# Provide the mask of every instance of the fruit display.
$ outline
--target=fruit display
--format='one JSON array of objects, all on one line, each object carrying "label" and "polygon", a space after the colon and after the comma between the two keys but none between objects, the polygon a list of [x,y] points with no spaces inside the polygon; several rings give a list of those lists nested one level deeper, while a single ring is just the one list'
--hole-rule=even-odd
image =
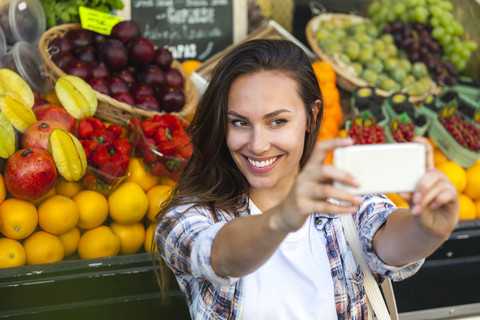
[{"label": "fruit display", "polygon": [[[0,268],[59,262],[65,260],[91,259],[150,252],[154,250],[155,216],[174,188],[192,152],[188,130],[191,112],[182,114],[188,104],[187,75],[202,63],[198,61],[177,62],[167,48],[157,48],[143,36],[137,23],[127,19],[115,26],[109,36],[82,29],[79,24],[60,26],[38,44],[55,68],[47,64],[47,72],[54,82],[54,90],[48,94],[36,94],[16,72],[0,68],[0,220]],[[349,136],[357,144],[397,143],[410,142],[415,135],[428,135],[433,147],[436,168],[449,176],[459,195],[461,220],[480,219],[480,112],[466,91],[455,91],[462,83],[462,71],[476,46],[475,42],[462,40],[462,26],[451,17],[450,1],[443,0],[394,0],[386,13],[387,0],[375,0],[369,5],[368,18],[332,14],[317,18],[317,24],[309,26],[316,45],[324,54],[321,60],[313,61],[312,66],[320,86],[323,100],[323,120],[318,140]],[[43,6],[50,6],[49,18],[76,19],[72,14],[73,0],[56,1],[42,0]],[[347,113],[338,86],[352,93],[352,114]],[[120,0],[104,0],[93,4],[119,5]],[[332,163],[333,151],[325,158],[325,163]],[[433,129],[428,127],[432,118],[438,118]],[[456,103],[455,112],[444,107]],[[105,117],[105,110],[115,110]]]},{"label": "fruit display", "polygon": [[[5,83],[0,94],[0,155],[6,160],[0,178],[0,242],[7,247],[0,247],[0,267],[13,267],[28,264],[54,263],[67,259],[87,259],[142,252],[151,252],[153,234],[151,225],[161,204],[167,197],[191,152],[190,141],[185,130],[189,123],[174,114],[156,115],[150,118],[133,117],[129,126],[123,127],[96,118],[96,103],[92,87],[83,80],[75,76],[67,75],[57,81],[54,93],[42,97],[33,93],[26,83],[20,81],[10,83],[0,78],[0,83]],[[12,74],[0,71],[0,75],[12,78]],[[29,102],[20,97],[19,92],[24,92]],[[138,140],[141,147],[135,148]]]},{"label": "fruit display", "polygon": [[131,20],[125,20],[116,24],[108,36],[84,29],[80,27],[70,29],[61,36],[53,38],[48,44],[47,51],[52,62],[66,74],[77,76],[89,83],[96,92],[113,98],[117,101],[151,112],[180,112],[184,107],[187,101],[185,90],[185,79],[183,73],[173,65],[174,60],[171,52],[165,48],[156,48],[151,41],[143,37],[137,23]]},{"label": "fruit display", "polygon": [[411,142],[415,134],[414,133],[415,126],[410,118],[406,113],[402,113],[402,114],[395,118],[391,121],[389,127],[389,131],[394,141],[401,143],[402,142]]},{"label": "fruit display", "polygon": [[350,126],[347,132],[349,137],[351,137],[356,145],[359,144],[372,144],[383,143],[385,140],[384,130],[382,126],[376,124],[375,119],[371,113],[367,112],[364,112],[357,115],[353,118]]},{"label": "fruit display", "polygon": [[137,118],[133,119],[131,126],[135,126],[140,132],[140,139],[136,149],[136,155],[141,158],[149,173],[156,177],[168,177],[176,182],[186,160],[192,155],[192,149],[189,143],[190,140],[185,130],[188,126],[188,122],[182,121],[178,116],[168,114],[156,115],[143,120]]},{"label": "fruit display", "polygon": [[480,152],[480,128],[471,123],[465,121],[464,117],[462,117],[459,113],[455,112],[458,108],[455,106],[447,105],[440,114],[439,117],[440,122],[443,126],[448,132],[455,140],[459,144],[463,147],[474,152]]},{"label": "fruit display", "polygon": [[336,72],[342,74],[343,80],[338,84],[349,83],[344,88],[351,91],[357,86],[372,86],[377,88],[377,94],[386,98],[391,92],[405,91],[413,98],[431,92],[435,89],[435,85],[430,76],[426,65],[420,61],[413,63],[397,48],[394,37],[385,33],[369,20],[357,16],[333,14],[326,14],[312,19],[306,29],[311,31],[307,33],[310,45],[321,58],[332,62]]},{"label": "fruit display", "polygon": [[459,71],[464,71],[472,52],[477,50],[478,44],[471,40],[463,40],[464,28],[460,21],[454,18],[452,11],[454,4],[447,0],[397,0],[393,1],[377,0],[370,3],[367,11],[371,21],[381,28],[385,28],[393,34],[395,39],[402,43],[402,47],[408,49],[410,59],[412,58],[426,61],[434,72],[436,80],[450,85],[455,82],[456,71],[448,63],[442,64],[448,60]]},{"label": "fruit display", "polygon": [[377,124],[386,121],[385,115],[382,109],[382,105],[383,101],[380,97],[376,95],[376,91],[374,87],[368,86],[366,87],[357,87],[354,91],[352,95],[352,100],[351,104],[354,111],[356,113],[370,112],[373,116]]}]

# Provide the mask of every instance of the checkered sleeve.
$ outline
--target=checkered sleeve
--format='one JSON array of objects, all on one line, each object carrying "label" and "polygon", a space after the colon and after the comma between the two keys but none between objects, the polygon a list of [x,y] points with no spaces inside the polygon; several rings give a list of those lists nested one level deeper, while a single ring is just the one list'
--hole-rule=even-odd
[{"label": "checkered sleeve", "polygon": [[408,278],[417,272],[423,264],[424,259],[412,262],[400,267],[389,265],[383,262],[373,249],[373,238],[376,232],[385,222],[387,217],[398,208],[384,195],[375,195],[371,196],[366,196],[364,202],[360,208],[356,216],[357,221],[360,231],[361,242],[370,267],[378,276],[391,278],[394,281],[399,281]]}]

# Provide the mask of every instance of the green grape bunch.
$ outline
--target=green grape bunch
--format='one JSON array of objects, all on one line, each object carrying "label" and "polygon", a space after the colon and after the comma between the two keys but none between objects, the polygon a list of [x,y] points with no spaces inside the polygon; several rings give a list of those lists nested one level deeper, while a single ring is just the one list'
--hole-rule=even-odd
[{"label": "green grape bunch", "polygon": [[340,17],[334,17],[321,21],[315,31],[314,36],[321,50],[348,73],[363,80],[369,85],[387,92],[405,92],[412,96],[421,96],[434,89],[434,84],[424,62],[418,61],[411,63],[406,55],[397,48],[394,37],[390,34],[382,33],[376,25],[369,20],[354,22],[348,19]]},{"label": "green grape bunch", "polygon": [[475,41],[469,40],[461,40],[464,33],[464,28],[460,22],[456,20],[452,13],[453,7],[452,2],[445,0],[376,0],[368,6],[367,13],[372,22],[381,29],[397,21],[401,21],[407,24],[412,24],[419,23],[425,25],[430,31],[432,36],[441,46],[443,53],[442,59],[449,61],[453,64],[458,71],[463,71],[466,67],[472,53],[477,50],[478,45]]}]

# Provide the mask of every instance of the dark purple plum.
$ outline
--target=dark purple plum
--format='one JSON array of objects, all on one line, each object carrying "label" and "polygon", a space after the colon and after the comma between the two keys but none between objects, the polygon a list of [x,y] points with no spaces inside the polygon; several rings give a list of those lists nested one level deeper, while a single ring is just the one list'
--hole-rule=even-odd
[{"label": "dark purple plum", "polygon": [[159,112],[160,108],[159,103],[154,95],[150,95],[147,94],[143,95],[139,95],[135,101],[135,107],[137,107],[141,109],[151,111],[155,111]]},{"label": "dark purple plum", "polygon": [[157,87],[159,87],[167,84],[167,81],[165,73],[162,69],[154,65],[150,65],[143,69],[138,78],[139,78],[140,83],[148,85],[155,89]]},{"label": "dark purple plum", "polygon": [[161,68],[166,70],[170,68],[173,61],[173,57],[171,51],[166,48],[159,48],[155,50],[155,55],[153,61],[154,64]]},{"label": "dark purple plum", "polygon": [[132,87],[130,93],[136,99],[138,96],[147,94],[148,95],[154,95],[154,91],[150,86],[143,84],[138,84],[133,86]]},{"label": "dark purple plum", "polygon": [[120,78],[126,82],[130,87],[135,84],[135,78],[133,74],[127,69],[123,69],[123,70],[116,72],[114,75]]},{"label": "dark purple plum", "polygon": [[104,62],[110,71],[115,71],[123,69],[128,65],[128,50],[121,41],[113,39],[107,39],[102,45],[99,52],[99,58],[100,62]]},{"label": "dark purple plum", "polygon": [[72,53],[72,46],[68,40],[66,38],[62,37],[58,37],[51,40],[48,47],[48,52],[51,56],[52,57],[61,55],[70,54]]},{"label": "dark purple plum", "polygon": [[93,44],[93,40],[90,31],[80,28],[78,29],[71,29],[65,33],[65,38],[69,41],[73,48],[85,46],[90,46]]},{"label": "dark purple plum", "polygon": [[106,35],[95,32],[92,32],[92,37],[94,48],[95,46],[98,50],[100,47],[107,38],[107,36]]},{"label": "dark purple plum", "polygon": [[124,43],[126,43],[132,39],[141,36],[141,32],[139,27],[137,23],[135,21],[131,20],[125,20],[118,23],[112,28],[110,36],[111,37],[120,41]]},{"label": "dark purple plum", "polygon": [[89,81],[89,83],[94,90],[103,94],[107,95],[111,95],[109,84],[106,79],[102,78],[94,78]]},{"label": "dark purple plum", "polygon": [[75,57],[79,60],[84,62],[89,63],[93,62],[97,60],[97,53],[96,49],[92,46],[82,46],[84,47],[79,47],[75,49]]},{"label": "dark purple plum", "polygon": [[65,68],[66,64],[75,59],[71,54],[65,54],[61,55],[56,55],[52,57],[52,60],[54,63],[56,65],[61,69],[63,70]]},{"label": "dark purple plum", "polygon": [[169,68],[169,69],[165,71],[167,82],[169,85],[176,86],[180,88],[183,88],[184,86],[184,80],[183,76],[180,71],[174,68]]},{"label": "dark purple plum", "polygon": [[91,78],[91,71],[89,66],[84,62],[79,60],[73,59],[65,65],[63,69],[67,74],[72,75],[79,77],[84,80],[87,81]]},{"label": "dark purple plum", "polygon": [[155,54],[155,49],[153,45],[150,40],[145,38],[139,37],[133,39],[128,42],[127,46],[129,53],[130,62],[134,65],[139,66],[145,66],[151,63],[154,58]]},{"label": "dark purple plum", "polygon": [[116,95],[115,94],[120,92],[129,93],[129,87],[127,83],[120,78],[115,76],[113,76],[109,78],[108,77],[107,82],[108,84],[112,95]]},{"label": "dark purple plum", "polygon": [[178,112],[182,109],[185,104],[185,96],[182,89],[178,88],[179,87],[169,85],[165,85],[160,88],[157,92],[156,96],[161,107],[161,109],[167,112]]},{"label": "dark purple plum", "polygon": [[134,105],[135,103],[135,101],[133,97],[128,93],[122,92],[120,92],[113,95],[113,98],[121,102],[126,103],[130,105]]},{"label": "dark purple plum", "polygon": [[111,76],[110,72],[104,63],[100,63],[96,61],[89,63],[92,74],[92,78],[107,78]]}]

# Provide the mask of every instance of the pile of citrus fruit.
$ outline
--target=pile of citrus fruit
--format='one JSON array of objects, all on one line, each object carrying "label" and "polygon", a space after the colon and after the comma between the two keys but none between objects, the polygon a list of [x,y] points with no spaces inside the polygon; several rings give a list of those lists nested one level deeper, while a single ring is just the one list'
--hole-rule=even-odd
[{"label": "pile of citrus fruit", "polygon": [[[480,219],[480,159],[472,166],[466,169],[455,162],[448,159],[446,155],[441,151],[432,139],[428,139],[434,148],[434,164],[436,168],[446,174],[456,189],[458,194],[460,203],[459,212],[459,220],[465,220]],[[398,207],[409,207],[408,203],[397,194],[389,194],[387,195]]]},{"label": "pile of citrus fruit", "polygon": [[84,189],[80,183],[59,179],[54,188],[43,199],[30,201],[7,196],[7,192],[2,174],[0,174],[0,268],[20,266],[27,264],[38,264],[58,262],[67,259],[89,259],[144,252],[152,252],[155,215],[175,183],[169,179],[154,177],[147,172],[140,159],[132,158],[127,179],[108,196],[96,191]]}]

